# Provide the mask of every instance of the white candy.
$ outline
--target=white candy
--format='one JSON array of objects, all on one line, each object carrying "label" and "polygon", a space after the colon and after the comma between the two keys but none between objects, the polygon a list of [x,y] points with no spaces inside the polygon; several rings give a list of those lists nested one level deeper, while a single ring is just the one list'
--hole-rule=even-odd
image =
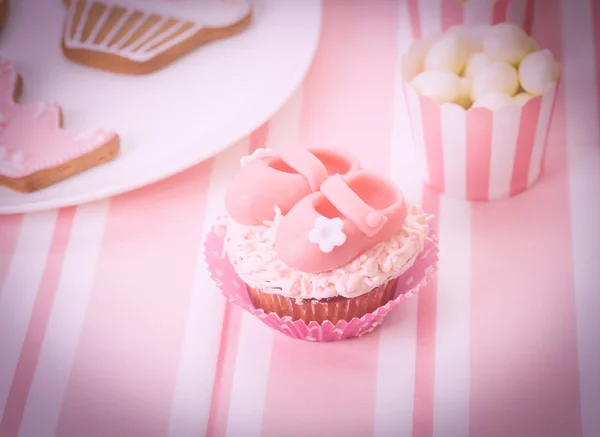
[{"label": "white candy", "polygon": [[491,62],[490,61],[486,54],[482,52],[478,52],[471,55],[468,60],[466,66],[464,75],[471,79],[487,65]]},{"label": "white candy", "polygon": [[472,54],[483,50],[483,39],[486,32],[492,27],[488,25],[467,26],[463,25],[456,25],[450,27],[447,32],[458,36],[465,45],[468,54]]},{"label": "white candy", "polygon": [[429,50],[424,60],[424,69],[427,71],[447,71],[459,74],[465,66],[467,58],[467,50],[465,45],[458,36],[449,33],[442,36]]},{"label": "white candy", "polygon": [[542,95],[553,85],[557,82],[560,72],[560,67],[550,51],[546,49],[545,50],[537,51],[528,55],[521,63],[519,67],[519,74],[522,88],[529,93],[536,96]]},{"label": "white candy", "polygon": [[491,60],[506,62],[517,66],[521,61],[533,48],[531,41],[527,34],[519,27],[513,23],[505,22],[493,26],[487,33],[483,41],[483,47],[485,52]]},{"label": "white candy", "polygon": [[528,101],[534,97],[534,96],[525,92],[524,92],[517,94],[513,99],[515,103],[516,104],[520,106],[524,106]]},{"label": "white candy", "polygon": [[519,87],[518,74],[515,68],[506,63],[500,62],[491,62],[486,65],[473,77],[472,82],[471,96],[475,102],[480,97],[494,91],[500,91],[512,96],[516,93]]},{"label": "white candy", "polygon": [[497,110],[503,107],[515,105],[513,98],[509,95],[503,92],[494,91],[489,93],[482,96],[474,102],[473,107],[474,108],[480,107],[487,108],[493,111]]},{"label": "white candy", "polygon": [[455,101],[459,95],[461,90],[461,81],[459,76],[453,73],[445,71],[426,71],[416,75],[410,83],[414,88],[418,94],[432,98],[436,102],[440,104]]}]

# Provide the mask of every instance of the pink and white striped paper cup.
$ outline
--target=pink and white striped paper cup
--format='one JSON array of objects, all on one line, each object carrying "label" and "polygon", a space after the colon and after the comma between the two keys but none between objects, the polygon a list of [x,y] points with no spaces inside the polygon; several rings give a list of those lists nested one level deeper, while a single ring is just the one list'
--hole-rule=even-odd
[{"label": "pink and white striped paper cup", "polygon": [[442,32],[455,25],[466,25],[495,24],[508,21],[513,22],[523,28],[527,33],[531,33],[535,7],[535,0],[469,0],[465,1],[453,0],[407,0],[413,38],[420,39],[435,33]]},{"label": "pink and white striped paper cup", "polygon": [[438,254],[437,237],[431,233],[431,241],[427,242],[422,252],[418,255],[410,269],[403,273],[398,279],[395,297],[386,304],[360,318],[355,318],[348,322],[343,320],[335,324],[328,321],[320,324],[314,321],[307,324],[301,320],[293,320],[289,317],[281,317],[274,313],[268,313],[253,306],[249,297],[246,285],[238,276],[226,256],[222,256],[223,244],[223,236],[218,234],[214,228],[206,236],[204,254],[210,275],[228,301],[240,307],[259,319],[266,325],[292,338],[313,342],[325,342],[342,340],[361,336],[372,331],[380,325],[392,310],[420,291],[437,268]]},{"label": "pink and white striped paper cup", "polygon": [[527,190],[537,181],[541,174],[546,142],[558,84],[551,87],[544,96],[531,98],[524,106],[506,106],[495,111],[485,108],[471,108],[467,110],[454,103],[438,104],[428,97],[418,95],[409,82],[420,69],[425,50],[429,43],[425,41],[416,41],[402,61],[405,100],[416,151],[416,158],[423,180],[434,189],[449,196],[471,201],[487,201],[508,198]]}]

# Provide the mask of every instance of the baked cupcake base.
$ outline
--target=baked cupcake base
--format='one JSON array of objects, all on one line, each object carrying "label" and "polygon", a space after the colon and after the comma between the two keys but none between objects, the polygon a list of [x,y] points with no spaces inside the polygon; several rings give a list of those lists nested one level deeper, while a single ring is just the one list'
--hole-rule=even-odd
[{"label": "baked cupcake base", "polygon": [[360,296],[349,298],[341,296],[324,299],[307,299],[299,300],[275,294],[269,293],[247,286],[249,298],[256,309],[261,309],[267,313],[274,313],[281,317],[290,317],[292,321],[301,320],[307,324],[314,321],[320,324],[329,321],[334,324],[344,320],[348,322],[355,318],[360,318],[386,304],[394,298],[399,278],[395,278],[382,285]]},{"label": "baked cupcake base", "polygon": [[[301,319],[293,320],[289,317],[280,317],[276,312],[269,312],[255,307],[250,298],[251,291],[236,273],[234,268],[227,256],[223,254],[224,241],[222,232],[217,232],[214,226],[206,237],[204,251],[204,255],[209,273],[215,284],[226,299],[232,304],[238,306],[255,317],[267,326],[289,337],[311,342],[325,342],[342,340],[357,337],[370,332],[382,323],[388,314],[410,297],[415,296],[425,285],[436,269],[438,257],[437,240],[433,232],[422,250],[416,258],[413,265],[394,280],[396,285],[389,284],[389,291],[394,294],[391,300],[359,318],[354,318],[349,321],[339,319],[337,323],[326,319],[322,324],[315,321],[307,323]],[[322,302],[328,302],[325,298]]]}]

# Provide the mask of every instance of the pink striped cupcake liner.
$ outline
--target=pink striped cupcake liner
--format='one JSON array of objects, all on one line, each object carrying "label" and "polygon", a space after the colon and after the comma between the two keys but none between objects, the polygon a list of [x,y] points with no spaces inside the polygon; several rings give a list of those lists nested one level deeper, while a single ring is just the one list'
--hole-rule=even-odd
[{"label": "pink striped cupcake liner", "polygon": [[457,0],[407,0],[412,33],[414,39],[420,39],[436,33],[442,32],[455,25],[467,25],[494,24],[507,21],[514,22],[530,34],[533,22],[535,7],[535,0],[468,0],[464,2]]},{"label": "pink striped cupcake liner", "polygon": [[255,309],[250,300],[245,283],[237,275],[233,267],[227,258],[222,256],[223,244],[223,236],[218,235],[213,228],[206,237],[204,254],[210,275],[226,299],[231,303],[237,305],[259,319],[266,325],[292,338],[313,342],[324,342],[342,340],[360,336],[372,331],[380,325],[392,310],[420,291],[437,268],[438,254],[437,240],[434,233],[430,236],[432,241],[427,242],[423,250],[417,257],[412,267],[399,277],[395,297],[385,305],[370,313],[360,318],[354,318],[350,322],[341,321],[334,325],[327,321],[321,325],[316,322],[305,323],[301,320],[294,321],[287,317],[280,317],[274,313],[266,313],[261,309]]}]

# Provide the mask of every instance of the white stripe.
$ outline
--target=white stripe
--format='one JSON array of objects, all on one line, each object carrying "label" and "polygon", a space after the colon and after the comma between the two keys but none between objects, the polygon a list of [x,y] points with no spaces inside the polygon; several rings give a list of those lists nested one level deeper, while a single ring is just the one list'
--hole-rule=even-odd
[{"label": "white stripe", "polygon": [[[275,332],[253,316],[244,312],[242,318],[234,373],[230,398],[226,435],[233,437],[242,436],[247,437],[258,436],[262,435],[262,425],[273,339]],[[298,129],[301,110],[301,95],[298,91],[277,114],[271,120],[267,146],[276,150],[284,144],[298,141]]]},{"label": "white stripe", "polygon": [[45,268],[54,232],[57,216],[56,211],[30,214],[24,217],[16,246],[0,297],[0,420],[4,410],[29,324],[31,315]]},{"label": "white stripe", "polygon": [[157,55],[165,52],[195,35],[201,28],[199,25],[193,25],[183,32],[176,35],[176,31],[172,31],[174,27],[180,27],[176,30],[179,31],[185,26],[181,22],[173,26],[163,34],[159,35],[158,39],[161,39],[160,45],[156,46],[147,43],[141,50],[145,51],[139,51],[130,55],[131,59],[141,62],[151,59]]},{"label": "white stripe", "polygon": [[[75,34],[73,38],[80,41],[82,40],[83,32],[87,23],[88,15],[90,11],[92,2],[90,1],[84,1],[84,7],[81,14],[77,25],[77,29]],[[73,7],[74,11],[78,2],[74,1]]]},{"label": "white stripe", "polygon": [[64,40],[66,44],[74,40],[75,36],[74,29],[76,32],[75,22],[76,2],[71,2],[71,3],[67,10],[67,15],[65,21],[65,29]]},{"label": "white stripe", "polygon": [[[210,277],[204,261],[204,243],[199,249],[184,340],[182,348],[176,385],[172,407],[169,435],[179,437],[206,435],[218,358],[226,302]],[[245,139],[216,157],[212,169],[212,175],[206,196],[206,207],[203,223],[203,236],[208,233],[218,217],[224,214],[225,210],[224,200],[226,189],[232,177],[239,168],[239,163],[242,156],[246,155],[249,141]]]},{"label": "white stripe", "polygon": [[471,260],[470,241],[471,233],[470,204],[463,201],[440,196],[439,243],[440,253],[452,255],[440,257],[437,275],[438,282],[436,332],[434,411],[434,436],[469,437],[470,385],[470,272]]},{"label": "white stripe", "polygon": [[100,32],[104,27],[109,19],[110,15],[108,7],[106,7],[103,11],[101,15],[96,22],[92,31],[88,37],[87,41],[89,41],[92,45]]},{"label": "white stripe", "polygon": [[49,437],[54,436],[60,413],[62,402],[66,389],[95,276],[96,267],[102,243],[108,206],[108,202],[105,201],[79,207],[76,212],[56,294],[26,406],[24,412],[19,437]]},{"label": "white stripe", "polygon": [[488,24],[492,23],[493,19],[493,9],[494,5],[492,1],[483,1],[469,1],[464,4],[464,24],[467,25]]},{"label": "white stripe", "polygon": [[125,50],[128,53],[138,50],[144,51],[144,49],[148,44],[152,45],[154,44],[153,40],[158,37],[157,32],[167,23],[168,19],[163,17],[162,17],[149,29],[138,39]]},{"label": "white stripe", "polygon": [[[412,297],[391,314],[380,329],[380,333],[374,419],[374,437],[383,437],[394,435],[411,435],[413,418],[415,365],[416,358],[417,309],[418,299]],[[402,190],[406,200],[411,203],[420,204],[422,184],[415,163],[415,150],[412,144],[406,104],[404,98],[402,78],[398,70],[395,92],[395,107],[390,156],[390,177]],[[411,40],[408,22],[408,11],[405,3],[401,3],[398,35],[399,53],[405,53]]]},{"label": "white stripe", "polygon": [[112,48],[116,51],[123,49],[124,47],[129,41],[138,31],[149,18],[149,14],[144,14],[136,19],[134,23],[131,27],[119,40]]},{"label": "white stripe", "polygon": [[[153,47],[164,43],[170,39],[174,35],[182,29],[187,23],[183,21],[180,21],[173,25],[172,25],[159,35],[151,35],[151,39],[145,42],[138,50],[140,53],[144,53]],[[164,23],[168,20],[164,19]],[[189,29],[186,33],[190,33]],[[163,23],[161,26],[165,24]]]},{"label": "white stripe", "polygon": [[421,37],[424,38],[432,34],[437,33],[442,31],[442,0],[419,0],[419,17],[421,25]]},{"label": "white stripe", "polygon": [[556,94],[556,88],[552,88],[542,99],[539,118],[535,136],[534,145],[532,152],[528,177],[528,187],[537,180],[540,174],[542,166],[543,153],[548,135],[550,122]]},{"label": "white stripe", "polygon": [[519,133],[520,119],[522,111],[520,107],[506,107],[494,112],[491,145],[489,190],[488,193],[490,199],[497,199],[509,196]]},{"label": "white stripe", "polygon": [[[113,39],[115,38],[121,29],[130,19],[133,16],[134,12],[130,10],[128,10],[120,16],[117,22],[113,24],[113,26],[101,43],[100,45],[103,47],[108,48]],[[119,41],[117,39],[111,47],[115,47]]]},{"label": "white stripe", "polygon": [[566,131],[569,174],[571,225],[575,295],[576,301],[578,354],[582,427],[584,437],[595,437],[600,435],[600,416],[598,409],[600,405],[600,318],[600,294],[598,288],[600,281],[600,258],[598,250],[600,243],[600,145],[598,122],[599,118],[597,97],[598,93],[597,73],[593,51],[594,29],[592,21],[592,0],[580,0],[575,6],[564,1],[562,10],[563,50],[565,59],[562,65],[566,99]]},{"label": "white stripe", "polygon": [[412,143],[415,150],[415,154],[417,167],[421,180],[429,180],[429,170],[427,160],[422,118],[420,107],[419,97],[414,89],[409,85],[405,85],[403,89],[407,106],[407,111],[409,116],[410,126],[410,131],[412,134]]},{"label": "white stripe", "polygon": [[235,368],[230,399],[226,436],[231,437],[243,436],[248,437],[257,437],[262,435],[262,425],[273,339],[275,332],[249,313],[243,311],[239,337]]},{"label": "white stripe", "polygon": [[442,105],[441,110],[441,124],[442,136],[444,183],[444,191],[450,195],[465,199],[466,196],[467,186],[466,176],[467,150],[466,124],[467,114],[464,109],[456,105]]}]

